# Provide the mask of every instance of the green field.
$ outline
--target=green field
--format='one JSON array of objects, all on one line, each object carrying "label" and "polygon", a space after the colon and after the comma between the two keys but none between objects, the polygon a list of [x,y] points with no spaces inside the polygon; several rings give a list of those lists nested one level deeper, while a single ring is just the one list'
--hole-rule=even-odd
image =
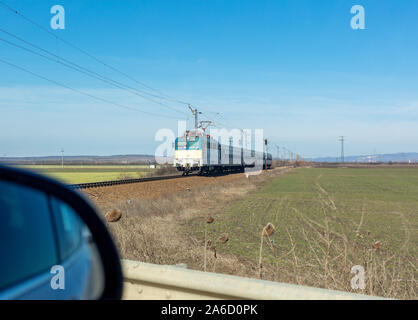
[{"label": "green field", "polygon": [[[209,239],[216,239],[220,233],[228,233],[230,240],[224,245],[219,245],[217,249],[258,263],[262,228],[269,222],[275,225],[276,231],[270,238],[273,244],[273,250],[269,247],[267,237],[264,243],[263,254],[266,276],[283,281],[350,291],[351,267],[355,265],[362,265],[368,274],[366,291],[358,293],[376,294],[391,297],[416,298],[418,238],[418,169],[363,169],[347,168],[333,169],[299,168],[291,171],[267,184],[258,191],[242,200],[233,202],[215,216],[215,222],[208,227]],[[197,235],[204,237],[202,223],[195,223],[194,228]]]},{"label": "green field", "polygon": [[86,166],[78,165],[67,165],[63,168],[59,165],[22,165],[18,167],[35,171],[35,172],[43,174],[69,184],[83,183],[113,180],[132,178],[138,178],[143,177],[149,173],[153,172],[156,169],[151,169],[146,165],[84,165]]}]

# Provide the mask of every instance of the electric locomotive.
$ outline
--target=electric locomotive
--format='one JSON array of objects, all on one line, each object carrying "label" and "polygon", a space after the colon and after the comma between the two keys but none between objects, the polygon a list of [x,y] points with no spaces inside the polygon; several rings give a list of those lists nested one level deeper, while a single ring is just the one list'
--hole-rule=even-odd
[{"label": "electric locomotive", "polygon": [[242,145],[241,140],[234,145],[232,137],[227,143],[222,143],[213,138],[208,134],[203,131],[197,130],[189,130],[182,136],[175,139],[174,148],[174,159],[173,166],[185,174],[192,172],[197,171],[201,174],[205,174],[227,172],[242,172],[247,167],[269,169],[272,164],[272,157],[270,153],[262,152],[251,149],[245,149]]}]

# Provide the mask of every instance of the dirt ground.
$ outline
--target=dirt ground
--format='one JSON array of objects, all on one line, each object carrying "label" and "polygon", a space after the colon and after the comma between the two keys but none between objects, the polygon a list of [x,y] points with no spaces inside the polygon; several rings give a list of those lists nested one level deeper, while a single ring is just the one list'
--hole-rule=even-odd
[{"label": "dirt ground", "polygon": [[[97,208],[103,219],[106,212],[116,209],[121,210],[122,218],[116,222],[106,222],[117,246],[121,258],[151,263],[171,265],[185,263],[191,269],[204,270],[204,239],[194,236],[190,229],[190,221],[200,221],[205,224],[207,216],[220,211],[232,201],[242,198],[266,183],[286,172],[290,168],[279,168],[265,171],[261,174],[247,177],[243,174],[233,174],[215,177],[203,177],[195,176],[177,179],[87,189],[82,191],[93,203]],[[239,257],[227,254],[218,253],[214,260],[214,252],[207,252],[210,271],[245,276],[256,276],[255,267],[251,261],[244,261]]]},{"label": "dirt ground", "polygon": [[245,181],[245,178],[243,174],[231,174],[229,175],[212,177],[198,176],[183,177],[178,179],[174,179],[154,181],[120,185],[94,188],[84,189],[81,191],[85,194],[99,207],[117,205],[122,201],[146,199],[157,199],[183,191],[189,191],[200,187],[219,183],[220,182],[230,182],[240,180]]}]

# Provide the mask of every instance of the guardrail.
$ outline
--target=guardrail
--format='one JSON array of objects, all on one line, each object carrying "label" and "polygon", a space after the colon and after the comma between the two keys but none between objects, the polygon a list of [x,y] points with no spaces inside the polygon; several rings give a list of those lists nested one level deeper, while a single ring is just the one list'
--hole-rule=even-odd
[{"label": "guardrail", "polygon": [[351,293],[282,283],[207,272],[192,270],[179,266],[157,265],[128,260],[122,260],[122,264],[124,276],[124,286],[123,299],[130,300],[178,300],[185,299],[189,300],[204,299],[225,299],[274,300],[305,300],[309,299],[322,300],[362,300],[381,299],[383,298]]}]

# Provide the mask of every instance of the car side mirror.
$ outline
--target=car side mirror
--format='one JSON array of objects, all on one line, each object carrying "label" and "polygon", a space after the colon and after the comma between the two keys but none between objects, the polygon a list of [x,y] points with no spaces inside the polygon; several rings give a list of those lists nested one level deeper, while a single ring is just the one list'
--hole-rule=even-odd
[{"label": "car side mirror", "polygon": [[25,170],[0,166],[0,299],[120,299],[122,294],[122,272],[117,250],[104,222],[100,219],[92,205],[79,193],[56,181]]}]

